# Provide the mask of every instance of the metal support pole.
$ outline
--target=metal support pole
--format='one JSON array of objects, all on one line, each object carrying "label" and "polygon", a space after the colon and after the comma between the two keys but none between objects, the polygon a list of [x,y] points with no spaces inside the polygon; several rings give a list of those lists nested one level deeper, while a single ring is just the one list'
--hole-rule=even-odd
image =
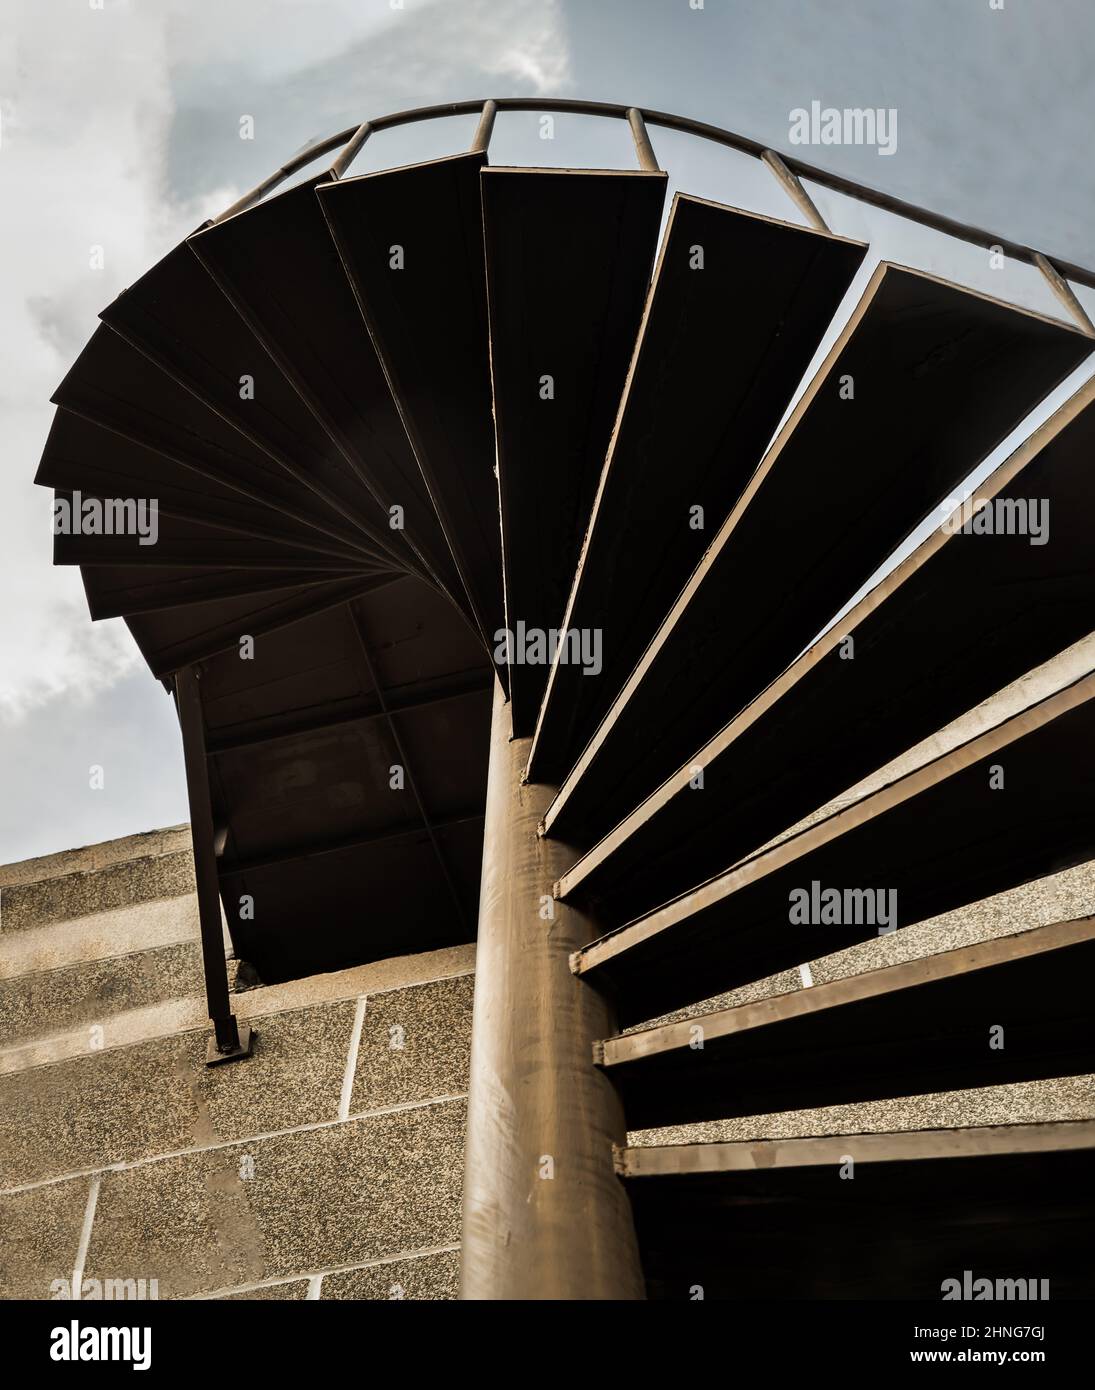
[{"label": "metal support pole", "polygon": [[632,107],[627,110],[627,118],[632,134],[640,167],[643,171],[660,172],[660,168],[648,135],[642,112],[637,108]]},{"label": "metal support pole", "polygon": [[520,782],[531,739],[511,740],[510,708],[496,684],[489,762],[474,1005],[465,1170],[461,1298],[509,1300],[642,1299],[644,1288],[629,1200],[614,1169],[613,1146],[625,1142],[624,1112],[614,1088],[593,1062],[593,1043],[615,1032],[613,1012],[603,995],[570,972],[569,954],[597,933],[587,917],[552,898],[552,885],[571,856],[558,842],[538,837],[537,825],[552,796],[551,788]]},{"label": "metal support pole", "polygon": [[765,150],[761,156],[762,162],[769,167],[783,186],[788,195],[816,230],[825,231],[830,229],[800,180],[777,153],[771,150]]},{"label": "metal support pole", "polygon": [[1035,266],[1042,272],[1054,293],[1087,336],[1095,336],[1095,327],[1066,280],[1062,277],[1053,264],[1041,252],[1035,252],[1033,258]]},{"label": "metal support pole", "polygon": [[182,733],[208,1012],[214,1028],[206,1059],[209,1066],[249,1056],[251,1048],[251,1030],[247,1024],[237,1025],[230,1003],[222,925],[213,818],[206,759],[204,728],[196,667],[182,668],[175,677],[176,702]]},{"label": "metal support pole", "polygon": [[487,153],[497,110],[497,103],[493,100],[487,100],[484,104],[469,152],[474,153]]},{"label": "metal support pole", "polygon": [[373,128],[370,122],[366,121],[361,124],[333,162],[328,172],[331,179],[336,180],[341,178],[352,161],[371,135]]}]

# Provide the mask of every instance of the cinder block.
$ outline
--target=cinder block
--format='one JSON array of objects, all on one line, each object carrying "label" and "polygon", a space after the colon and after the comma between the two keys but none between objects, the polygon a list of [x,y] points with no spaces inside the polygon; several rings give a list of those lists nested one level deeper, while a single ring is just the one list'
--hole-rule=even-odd
[{"label": "cinder block", "polygon": [[3,932],[18,931],[162,898],[167,898],[195,891],[192,852],[185,851],[126,860],[101,869],[74,873],[21,885],[0,889],[0,928]]},{"label": "cinder block", "polygon": [[67,965],[55,970],[30,973],[0,981],[0,1045],[44,1037],[95,1023],[123,1011],[204,992],[204,983],[200,943],[186,942],[102,960]]},{"label": "cinder block", "polygon": [[88,1277],[98,1277],[100,1271],[158,1278],[160,1297],[178,1297],[340,1265],[363,1263],[410,1250],[455,1244],[459,1240],[465,1107],[461,1100],[415,1107],[319,1128],[182,1155],[104,1175],[86,1266]]},{"label": "cinder block", "polygon": [[218,1301],[301,1301],[306,1299],[310,1280],[304,1279],[269,1285],[243,1291],[217,1295]]},{"label": "cinder block", "polygon": [[411,1300],[456,1300],[459,1296],[460,1251],[452,1250],[346,1271],[329,1274],[324,1277],[321,1290],[321,1299],[374,1301]]},{"label": "cinder block", "polygon": [[0,1077],[0,1186],[10,1186],[264,1132],[336,1118],[355,1006],[351,1000],[256,1019],[254,1052],[250,1059],[215,1068],[205,1067],[206,1033],[193,1032],[101,1052]]},{"label": "cinder block", "polygon": [[191,844],[191,832],[187,822],[176,826],[156,829],[0,866],[0,887],[21,885],[78,872],[91,872],[125,860],[164,855],[188,849]]},{"label": "cinder block", "polygon": [[49,1300],[58,1291],[50,1289],[54,1279],[70,1280],[79,1245],[91,1180],[84,1178],[0,1196],[0,1299]]},{"label": "cinder block", "polygon": [[469,1066],[473,977],[463,976],[367,997],[351,1107],[352,1112],[467,1092]]}]

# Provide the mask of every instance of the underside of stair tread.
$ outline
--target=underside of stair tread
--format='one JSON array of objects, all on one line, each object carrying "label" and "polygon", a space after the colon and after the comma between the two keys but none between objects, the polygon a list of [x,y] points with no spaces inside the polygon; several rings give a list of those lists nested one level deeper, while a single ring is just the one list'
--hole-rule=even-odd
[{"label": "underside of stair tread", "polygon": [[911,1298],[938,1301],[949,1278],[961,1281],[973,1262],[975,1277],[1035,1280],[1030,1297],[1091,1297],[1090,1248],[1095,1222],[1087,1192],[1095,1138],[1095,1122],[1058,1123],[978,1129],[869,1135],[847,1134],[828,1138],[624,1150],[621,1161],[636,1220],[650,1298]]},{"label": "underside of stair tread", "polygon": [[[497,450],[507,630],[545,633],[561,625],[574,569],[639,327],[657,244],[667,176],[637,171],[514,169],[484,168],[482,183],[494,421]],[[513,726],[517,737],[532,733],[548,673],[545,664],[523,661],[523,649],[509,671]]]},{"label": "underside of stair tread", "polygon": [[[924,275],[884,264],[878,269],[854,314],[672,606],[596,731],[597,756],[613,756],[616,777],[584,800],[575,786],[556,832],[574,838],[599,838],[786,668],[908,535],[1089,351],[1089,340],[1053,323]],[[606,616],[604,645],[611,647],[614,631]]]},{"label": "underside of stair tread", "polygon": [[61,407],[57,408],[35,481],[67,494],[79,489],[83,498],[138,498],[153,490],[161,517],[176,517],[219,528],[229,540],[236,536],[265,540],[357,565],[372,563],[358,548],[329,537],[291,514],[279,510],[183,458],[158,451]]},{"label": "underside of stair tread", "polygon": [[[187,568],[161,573],[156,581],[136,586],[127,583],[129,571],[105,571],[99,570],[92,585],[87,587],[89,610],[94,619],[139,614],[177,607],[181,604],[244,595],[251,596],[285,588],[285,570],[244,569],[219,571],[208,570],[198,574]],[[346,578],[345,574],[300,571],[293,574],[298,585],[318,585],[326,583],[333,577]]]},{"label": "underside of stair tread", "polygon": [[389,526],[387,514],[334,447],[316,417],[186,243],[181,244],[103,311],[102,319],[208,407],[271,457],[286,473],[299,478],[340,511],[360,533],[370,552],[405,565],[412,558]]},{"label": "underside of stair tread", "polygon": [[[403,577],[357,600],[311,616],[256,641],[253,659],[241,662],[233,651],[207,662],[202,682],[215,817],[230,829],[219,872],[236,953],[254,963],[267,982],[473,939],[481,845],[490,696],[487,660],[473,632],[462,623],[453,624],[447,599],[415,578]],[[254,900],[253,917],[241,916],[239,905],[244,897]]]},{"label": "underside of stair tread", "polygon": [[548,781],[562,777],[611,700],[747,482],[865,254],[864,246],[690,197],[676,195],[616,425],[601,476],[567,610],[567,627],[603,631],[605,670],[596,680],[580,680],[581,668],[554,664],[530,759],[530,775]]},{"label": "underside of stair tread", "polygon": [[[878,932],[913,923],[1093,857],[1095,836],[1080,810],[1090,797],[1095,768],[1074,751],[1089,746],[1095,730],[1095,675],[1089,674],[990,730],[794,836],[745,861],[654,912],[590,944],[575,957],[575,969],[602,981],[617,994],[621,1024],[658,1016],[681,1005],[865,940]],[[872,907],[847,924],[843,910],[813,923],[792,914],[797,895],[813,887],[866,891]],[[1006,767],[1006,791],[993,786],[993,767]]]},{"label": "underside of stair tread", "polygon": [[1088,974],[1095,957],[1095,918],[1048,925],[951,951],[605,1040],[602,1065],[622,1095],[631,1128],[645,1128],[1095,1072],[1095,1042],[1091,1039]]},{"label": "underside of stair tread", "polygon": [[[267,202],[194,235],[188,245],[276,361],[383,514],[393,548],[407,547],[406,562],[426,568],[458,602],[461,596],[459,581],[410,444],[323,216],[315,188],[327,176],[319,176]],[[390,508],[401,508],[401,529],[391,531]]]},{"label": "underside of stair tread", "polygon": [[[185,566],[195,569],[283,569],[287,571],[326,571],[331,573],[384,572],[377,562],[355,562],[238,535],[228,536],[223,529],[188,519],[159,516],[154,540],[133,532],[110,535],[60,533],[54,537],[54,563],[106,567],[144,567],[148,569]],[[59,489],[57,496],[67,496],[71,504],[73,498]]]},{"label": "underside of stair tread", "polygon": [[[304,523],[316,532],[317,545],[332,541],[370,559],[380,553],[361,532],[332,509],[322,487],[300,471],[293,472],[229,424],[106,325],[97,330],[57,392],[54,403],[144,448],[148,465],[147,494],[154,496],[158,481],[156,459],[159,453],[203,476],[210,476],[256,504],[260,519],[269,513],[275,522],[285,518]],[[113,442],[106,436],[90,461],[109,465]],[[125,397],[117,395],[117,383],[125,383]]]},{"label": "underside of stair tread", "polygon": [[[256,639],[328,608],[339,606],[372,590],[389,586],[394,580],[390,573],[346,579],[327,579],[312,585],[293,584],[291,574],[287,585],[268,594],[220,597],[155,612],[126,615],[126,623],[151,670],[156,676],[169,677],[180,668],[224,652],[239,652],[242,638],[249,636]],[[95,570],[87,567],[83,572],[85,588],[94,603]]]},{"label": "underside of stair tread", "polygon": [[472,153],[318,186],[317,194],[402,418],[469,601],[471,614],[487,645],[502,623],[503,611],[497,488],[491,402],[480,177],[486,155]]},{"label": "underside of stair tread", "polygon": [[[712,875],[728,862],[752,852],[778,832],[1031,668],[1090,632],[1095,609],[1095,568],[1088,521],[1095,498],[1088,462],[1095,437],[1095,387],[1089,386],[1059,410],[1052,420],[978,488],[967,508],[986,498],[993,526],[1015,525],[1021,510],[1036,509],[1046,528],[1041,541],[1019,530],[983,536],[940,528],[714,737],[574,866],[567,876],[568,890],[597,900],[604,917],[626,921]],[[593,789],[628,771],[607,755],[584,770]],[[967,525],[965,509],[956,516],[957,527]]]}]

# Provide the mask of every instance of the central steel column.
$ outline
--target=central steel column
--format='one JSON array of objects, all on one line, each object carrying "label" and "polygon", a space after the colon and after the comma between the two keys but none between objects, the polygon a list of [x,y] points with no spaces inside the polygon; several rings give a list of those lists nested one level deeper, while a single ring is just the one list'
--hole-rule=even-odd
[{"label": "central steel column", "polygon": [[536,829],[554,789],[520,783],[531,739],[511,740],[510,708],[496,684],[488,780],[475,985],[464,1190],[461,1297],[465,1299],[637,1299],[645,1296],[629,1200],[614,1170],[612,1147],[625,1139],[623,1110],[613,1086],[593,1064],[592,1044],[616,1031],[611,1006],[593,987],[570,972],[569,955],[598,934],[587,916],[551,898],[553,882],[574,857],[563,846],[537,836]]}]

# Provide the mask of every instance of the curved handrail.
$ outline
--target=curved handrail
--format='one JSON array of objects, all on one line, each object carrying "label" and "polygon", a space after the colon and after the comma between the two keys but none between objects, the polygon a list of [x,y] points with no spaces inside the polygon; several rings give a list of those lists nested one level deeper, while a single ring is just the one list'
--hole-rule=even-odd
[{"label": "curved handrail", "polygon": [[641,167],[648,168],[654,156],[644,126],[657,126],[719,143],[762,160],[783,182],[788,172],[794,180],[808,179],[825,187],[986,249],[998,246],[1007,257],[1030,264],[1043,271],[1055,291],[1072,311],[1086,317],[1063,280],[1069,279],[1095,289],[1095,272],[1074,263],[1047,257],[1044,253],[981,228],[937,213],[776,150],[759,141],[692,118],[636,106],[576,99],[511,97],[446,103],[411,109],[368,120],[308,146],[213,220],[218,223],[254,205],[292,174],[329,151],[345,147],[329,171],[332,177],[340,178],[370,133],[422,121],[479,113],[481,118],[471,149],[486,151],[496,113],[504,111],[531,111],[622,119],[631,126]]}]

